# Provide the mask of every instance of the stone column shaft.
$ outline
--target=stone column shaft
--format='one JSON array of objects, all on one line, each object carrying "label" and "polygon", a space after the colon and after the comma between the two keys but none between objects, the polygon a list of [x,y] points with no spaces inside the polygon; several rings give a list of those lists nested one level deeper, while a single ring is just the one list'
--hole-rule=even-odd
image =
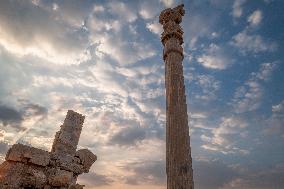
[{"label": "stone column shaft", "polygon": [[162,34],[161,40],[164,46],[163,56],[165,63],[165,76],[166,98],[166,161],[167,183],[167,189],[193,189],[193,177],[191,153],[187,111],[186,99],[184,81],[182,60],[183,62],[183,50],[182,46],[183,40],[183,32],[180,24],[184,13],[183,4],[173,9],[167,9],[161,12],[159,21],[163,26],[164,31]]}]

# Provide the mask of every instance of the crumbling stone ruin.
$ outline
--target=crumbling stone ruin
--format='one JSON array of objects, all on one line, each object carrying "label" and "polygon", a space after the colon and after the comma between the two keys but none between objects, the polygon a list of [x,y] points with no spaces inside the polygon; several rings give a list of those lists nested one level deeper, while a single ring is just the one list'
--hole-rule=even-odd
[{"label": "crumbling stone ruin", "polygon": [[51,152],[46,151],[25,145],[21,144],[14,144],[9,150],[6,155],[6,161],[0,165],[0,189],[77,189],[81,189],[85,186],[77,184],[76,183],[78,175],[88,172],[90,168],[97,158],[89,149],[81,149],[76,151],[83,124],[85,117],[80,114],[73,111],[69,110],[60,131],[56,133]]}]

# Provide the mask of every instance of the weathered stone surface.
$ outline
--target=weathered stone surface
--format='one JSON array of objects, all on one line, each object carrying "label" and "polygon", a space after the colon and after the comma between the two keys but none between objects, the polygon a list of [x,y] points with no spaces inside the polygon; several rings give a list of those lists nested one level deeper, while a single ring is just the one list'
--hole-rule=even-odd
[{"label": "weathered stone surface", "polygon": [[72,181],[73,173],[68,171],[62,170],[57,168],[52,171],[51,172],[49,179],[49,184],[52,186],[68,186],[70,185]]},{"label": "weathered stone surface", "polygon": [[78,175],[83,173],[85,172],[85,168],[84,167],[81,163],[81,160],[77,158],[79,157],[67,155],[63,156],[62,154],[52,154],[51,163],[53,165],[57,167],[60,167],[60,169],[73,172],[73,173]]},{"label": "weathered stone surface", "polygon": [[51,152],[46,151],[21,144],[14,144],[9,150],[6,155],[6,161],[0,165],[0,189],[22,189],[26,188],[49,189],[82,189],[83,185],[76,184],[76,182],[78,175],[88,171],[97,158],[91,151],[84,149],[76,151],[77,146],[85,117],[73,111],[69,110],[65,119],[64,123],[61,127],[60,131],[57,131]]},{"label": "weathered stone surface", "polygon": [[36,167],[30,167],[30,166],[23,172],[22,181],[22,186],[25,187],[43,188],[47,182],[47,178],[42,169],[40,169]]},{"label": "weathered stone surface", "polygon": [[44,173],[44,168],[40,166],[32,165],[28,165],[24,163],[20,162],[17,162],[7,161],[0,165],[0,188],[5,186],[13,188],[28,187],[39,188],[43,188],[47,181],[46,175]]},{"label": "weathered stone surface", "polygon": [[25,164],[18,162],[12,162],[4,161],[0,166],[0,188],[19,188],[21,184],[22,174],[25,168]]},{"label": "weathered stone surface", "polygon": [[80,161],[78,162],[83,165],[84,171],[87,173],[92,165],[97,159],[97,156],[93,154],[90,150],[86,149],[81,149],[76,152],[75,157],[78,157]]},{"label": "weathered stone surface", "polygon": [[185,12],[182,5],[172,9],[168,8],[161,12],[159,19],[159,21],[163,26],[164,31],[161,37],[161,41],[164,46],[163,56],[165,63],[165,75],[166,97],[166,104],[167,108],[166,113],[166,162],[167,184],[167,189],[193,189],[194,185],[193,181],[193,177],[191,153],[189,132],[186,100],[185,91],[182,62],[184,57],[182,45],[183,41],[183,32],[181,26],[179,25]]},{"label": "weathered stone surface", "polygon": [[76,185],[72,185],[67,189],[83,189],[84,185],[81,185],[77,184]]},{"label": "weathered stone surface", "polygon": [[49,164],[50,156],[49,152],[39,149],[31,147],[21,144],[14,144],[8,151],[5,159],[9,161],[14,161],[26,163],[30,163],[42,166],[45,166]]},{"label": "weathered stone surface", "polygon": [[56,153],[60,153],[73,155],[75,154],[79,139],[84,121],[84,116],[71,110],[68,110],[67,115],[64,121],[64,123],[61,127],[60,131],[56,133],[55,139],[52,148],[52,152]]}]

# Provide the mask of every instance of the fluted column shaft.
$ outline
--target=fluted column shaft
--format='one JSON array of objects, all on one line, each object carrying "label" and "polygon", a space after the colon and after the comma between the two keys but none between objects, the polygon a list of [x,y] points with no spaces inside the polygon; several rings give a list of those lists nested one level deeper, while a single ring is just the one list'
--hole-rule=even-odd
[{"label": "fluted column shaft", "polygon": [[165,76],[166,98],[166,104],[167,108],[166,113],[166,161],[167,183],[167,189],[193,189],[193,179],[192,164],[189,133],[188,122],[186,99],[184,81],[182,60],[183,62],[183,50],[182,46],[183,40],[183,33],[180,23],[184,14],[183,4],[173,9],[167,9],[163,11],[160,16],[160,22],[163,26],[164,30],[162,34],[161,40],[164,46],[163,56],[165,63]]}]

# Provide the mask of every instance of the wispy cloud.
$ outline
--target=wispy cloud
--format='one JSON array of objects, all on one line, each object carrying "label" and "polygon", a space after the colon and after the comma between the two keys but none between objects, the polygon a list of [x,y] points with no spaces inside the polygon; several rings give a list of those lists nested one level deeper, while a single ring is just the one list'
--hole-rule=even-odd
[{"label": "wispy cloud", "polygon": [[265,127],[264,127],[262,132],[267,136],[282,137],[283,139],[284,135],[284,130],[283,126],[284,120],[284,101],[282,101],[278,104],[274,105],[272,105],[271,109],[272,113],[270,117],[265,120]]},{"label": "wispy cloud", "polygon": [[[221,187],[219,188],[226,189],[228,188],[233,189],[249,188],[256,189],[264,189],[268,188],[272,186],[276,188],[281,187],[284,183],[281,179],[277,179],[280,178],[284,173],[284,169],[283,164],[277,164],[279,165],[274,165],[271,169],[263,171],[259,171],[255,169],[251,170],[247,170],[240,175],[231,180],[230,182],[226,183]],[[259,178],[263,178],[260,181]]]},{"label": "wispy cloud", "polygon": [[257,10],[253,12],[247,19],[247,20],[250,24],[251,26],[255,26],[259,25],[262,20],[262,12],[259,10]]},{"label": "wispy cloud", "polygon": [[259,68],[258,72],[255,72],[251,73],[250,77],[244,84],[244,85],[237,88],[235,92],[234,97],[232,100],[232,104],[234,108],[235,112],[240,113],[256,110],[261,104],[264,90],[262,84],[262,82],[264,82],[268,81],[272,73],[276,67],[276,63],[262,63]]},{"label": "wispy cloud", "polygon": [[[18,6],[14,6],[12,2],[1,2],[1,16],[0,22],[1,26],[0,33],[1,34],[0,41],[1,46],[5,48],[8,51],[18,56],[22,57],[30,55],[45,59],[56,64],[73,64],[88,60],[90,58],[86,50],[88,43],[88,37],[82,32],[83,28],[66,24],[66,21],[57,19],[51,16],[50,12],[40,6],[33,5],[29,0],[18,4]],[[21,33],[17,32],[19,27],[21,28]],[[9,19],[15,20],[10,23]],[[24,12],[20,10],[27,10]],[[9,14],[13,12],[16,14]]]},{"label": "wispy cloud", "polygon": [[196,92],[193,93],[193,97],[199,100],[204,101],[202,100],[209,101],[213,100],[217,98],[217,93],[219,90],[221,86],[221,82],[217,80],[212,76],[208,75],[198,75],[193,78],[193,82],[192,83],[196,85],[197,89]]},{"label": "wispy cloud", "polygon": [[247,1],[245,0],[235,0],[233,4],[232,11],[231,13],[234,18],[238,18],[242,16],[243,14],[243,6],[242,8],[243,4]]},{"label": "wispy cloud", "polygon": [[277,48],[277,44],[274,42],[267,41],[260,36],[261,35],[253,34],[249,34],[247,30],[243,30],[245,31],[240,32],[234,36],[233,37],[231,42],[231,46],[232,45],[238,48],[239,48],[240,52],[244,53],[242,54],[252,53],[271,52],[276,50]]},{"label": "wispy cloud", "polygon": [[201,139],[206,143],[201,147],[207,150],[210,150],[227,154],[233,153],[248,154],[249,152],[248,150],[239,148],[236,144],[237,140],[236,139],[240,140],[240,138],[246,138],[245,129],[248,125],[244,120],[238,117],[232,117],[234,116],[230,117],[223,117],[218,127],[211,130],[211,135],[207,136],[208,135],[201,135]]},{"label": "wispy cloud", "polygon": [[164,166],[165,162],[164,160],[156,160],[158,161],[154,161],[132,162],[125,165],[121,165],[124,170],[126,171],[130,171],[131,175],[126,177],[125,180],[126,183],[132,185],[139,185],[143,183],[144,184],[165,185],[166,183],[165,170]]},{"label": "wispy cloud", "polygon": [[204,54],[198,57],[197,58],[197,62],[201,64],[203,66],[210,69],[224,70],[225,69],[232,63],[232,60],[226,55],[224,50],[219,46],[215,44],[210,44],[210,46],[206,49]]},{"label": "wispy cloud", "polygon": [[147,23],[146,27],[150,30],[148,31],[150,31],[155,34],[159,36],[161,35],[162,31],[162,27],[158,22],[155,22],[151,23]]},{"label": "wispy cloud", "polygon": [[128,22],[133,22],[137,19],[137,15],[135,10],[134,10],[125,3],[121,2],[113,1],[107,5],[110,9],[109,8],[109,13],[113,14],[114,15],[119,17],[119,19],[124,20]]}]

